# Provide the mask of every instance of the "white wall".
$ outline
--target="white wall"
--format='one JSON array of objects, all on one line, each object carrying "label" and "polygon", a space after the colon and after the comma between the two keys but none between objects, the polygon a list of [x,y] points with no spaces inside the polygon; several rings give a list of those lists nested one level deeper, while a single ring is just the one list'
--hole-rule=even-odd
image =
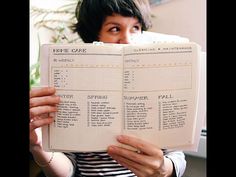
[{"label": "white wall", "polygon": [[161,33],[180,35],[186,37],[202,46],[202,50],[206,52],[206,0],[170,0],[165,3],[152,7],[152,11],[155,16],[153,19],[153,27],[149,30]]}]

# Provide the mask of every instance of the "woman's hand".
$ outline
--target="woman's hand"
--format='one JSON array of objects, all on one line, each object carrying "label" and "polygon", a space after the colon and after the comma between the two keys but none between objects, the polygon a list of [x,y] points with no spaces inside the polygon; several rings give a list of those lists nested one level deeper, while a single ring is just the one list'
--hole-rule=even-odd
[{"label": "woman's hand", "polygon": [[57,107],[56,107],[60,100],[59,96],[55,96],[55,92],[56,92],[55,88],[48,87],[44,87],[42,88],[36,89],[32,89],[30,92],[30,106],[29,110],[30,116],[29,124],[30,136],[30,148],[32,148],[35,146],[42,146],[41,127],[48,124],[52,123],[54,119],[52,115],[51,117],[49,114],[57,111]]},{"label": "woman's hand", "polygon": [[163,152],[161,149],[149,143],[138,138],[133,137],[124,135],[121,135],[117,137],[117,139],[120,143],[134,147],[134,148],[139,150],[138,152],[136,151],[126,149],[121,147],[113,146],[109,146],[108,149],[108,154],[119,163],[125,167],[129,169],[139,177],[171,177],[173,172],[173,165],[170,159],[164,157]]}]

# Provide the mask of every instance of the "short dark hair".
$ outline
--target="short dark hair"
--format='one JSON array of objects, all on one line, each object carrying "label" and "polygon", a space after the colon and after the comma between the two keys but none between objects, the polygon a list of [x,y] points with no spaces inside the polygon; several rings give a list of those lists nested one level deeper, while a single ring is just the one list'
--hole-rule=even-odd
[{"label": "short dark hair", "polygon": [[149,0],[83,0],[78,2],[76,9],[75,16],[76,14],[77,23],[73,27],[73,31],[78,33],[82,40],[86,43],[90,43],[94,41],[99,41],[99,33],[101,29],[103,23],[106,17],[110,16],[114,13],[119,14],[123,16],[130,17],[136,17],[142,26],[142,31],[147,31],[151,26],[150,11]]}]

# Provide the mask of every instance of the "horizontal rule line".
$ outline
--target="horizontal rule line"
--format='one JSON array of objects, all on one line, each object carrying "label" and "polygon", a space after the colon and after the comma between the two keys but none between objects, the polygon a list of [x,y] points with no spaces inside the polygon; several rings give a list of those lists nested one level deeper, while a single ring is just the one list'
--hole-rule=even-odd
[{"label": "horizontal rule line", "polygon": [[63,89],[56,87],[54,87],[58,90],[63,91],[79,91],[86,92],[90,91],[101,92],[122,92],[122,88],[121,90],[84,90],[70,89]]},{"label": "horizontal rule line", "polygon": [[183,90],[188,90],[192,89],[191,87],[187,88],[170,89],[166,89],[154,90],[132,90],[128,89],[114,90],[84,90],[68,89],[62,89],[55,87],[57,90],[64,91],[76,91],[87,92],[91,91],[100,92],[153,92],[168,91]]},{"label": "horizontal rule line", "polygon": [[144,53],[146,52],[140,53],[134,53],[124,54],[124,56],[133,55],[147,55],[148,53],[148,55],[152,54],[150,55],[155,54],[170,54],[174,53],[172,54],[179,53],[190,53],[193,51],[180,51],[178,52],[154,52]]},{"label": "horizontal rule line", "polygon": [[98,55],[105,56],[103,55],[108,56],[122,56],[122,54],[104,54],[90,53],[59,53],[57,54],[52,54],[55,55]]}]

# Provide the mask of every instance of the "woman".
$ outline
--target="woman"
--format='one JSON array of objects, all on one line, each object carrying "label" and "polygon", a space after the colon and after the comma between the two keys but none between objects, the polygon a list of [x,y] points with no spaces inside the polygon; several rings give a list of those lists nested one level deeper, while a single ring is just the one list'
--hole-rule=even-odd
[{"label": "woman", "polygon": [[[52,123],[54,118],[45,116],[45,114],[57,111],[57,105],[60,101],[59,97],[55,95],[55,88],[48,87],[30,91],[30,150],[35,160],[42,168],[46,176],[128,176],[137,176],[141,177],[145,176],[152,177],[179,177],[183,175],[186,165],[185,157],[183,152],[166,150],[161,149],[140,139],[122,135],[117,137],[118,142],[139,148],[142,153],[137,153],[132,151],[111,145],[105,152],[85,152],[71,153],[47,152],[43,151],[42,146],[41,132],[40,127]],[[117,43],[124,44],[131,43],[134,35],[140,34],[151,27],[150,16],[150,9],[149,2],[144,0],[85,0],[77,4],[76,11],[77,22],[74,27],[74,31],[78,33],[84,42],[89,43],[94,41],[98,41],[108,43]]]}]

